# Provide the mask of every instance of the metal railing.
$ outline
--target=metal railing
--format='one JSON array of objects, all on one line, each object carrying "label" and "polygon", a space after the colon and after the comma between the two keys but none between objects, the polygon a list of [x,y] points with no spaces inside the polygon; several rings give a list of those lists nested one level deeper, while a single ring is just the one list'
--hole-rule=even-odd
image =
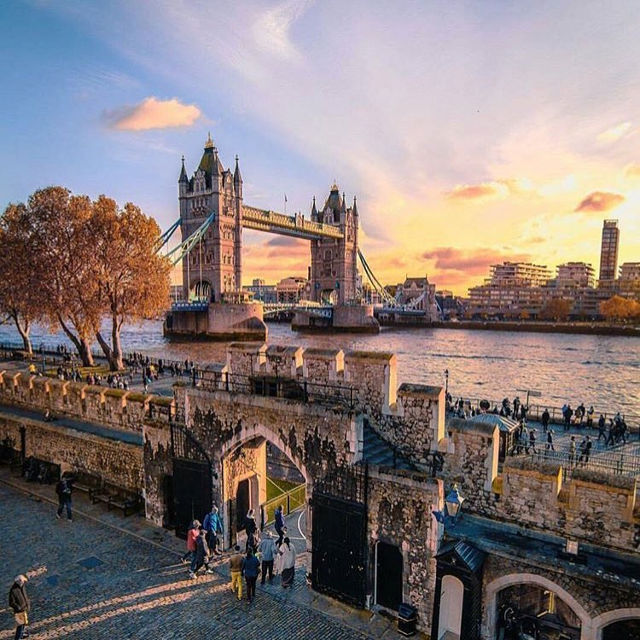
[{"label": "metal railing", "polygon": [[271,499],[260,505],[261,513],[261,523],[262,529],[275,521],[275,511],[279,505],[283,506],[284,515],[288,515],[293,512],[302,507],[306,504],[306,485],[303,483],[290,490]]},{"label": "metal railing", "polygon": [[312,382],[293,378],[271,375],[253,375],[233,374],[226,372],[198,370],[192,378],[192,385],[198,388],[214,391],[221,390],[236,393],[301,401],[305,403],[336,404],[352,409],[355,405],[357,395],[354,387],[334,384]]},{"label": "metal railing", "polygon": [[[543,413],[547,409],[550,415],[550,423],[555,424],[564,424],[564,417],[561,408],[543,404],[534,404],[530,403],[526,415],[528,421],[540,422]],[[455,396],[453,399],[454,404],[462,398],[466,410],[479,409],[480,402],[485,400],[490,403],[491,411],[496,407],[500,410],[503,400],[497,401],[484,398],[476,398],[460,396]],[[640,414],[633,414],[621,410],[630,433],[636,433],[640,434]],[[594,404],[594,410],[592,428],[597,430],[599,415],[603,415],[608,426],[610,419],[614,419],[618,411],[608,410],[600,411]],[[572,423],[571,427],[585,427],[587,423],[587,415],[582,418],[582,423]]]},{"label": "metal railing", "polygon": [[640,455],[626,452],[621,450],[611,451],[593,451],[587,456],[578,449],[573,455],[567,449],[554,451],[545,449],[540,446],[534,451],[530,449],[529,453],[516,454],[515,457],[526,457],[539,462],[547,462],[556,463],[562,466],[564,478],[571,477],[575,469],[583,469],[621,476],[634,477],[640,477]]}]

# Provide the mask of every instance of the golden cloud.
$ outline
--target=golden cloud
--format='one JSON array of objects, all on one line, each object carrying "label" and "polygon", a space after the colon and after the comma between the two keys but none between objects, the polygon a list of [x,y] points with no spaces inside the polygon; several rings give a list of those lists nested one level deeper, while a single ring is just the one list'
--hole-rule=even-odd
[{"label": "golden cloud", "polygon": [[104,117],[110,128],[120,130],[139,131],[153,129],[160,129],[176,127],[191,126],[203,114],[197,106],[184,104],[175,98],[168,100],[160,100],[152,96],[135,105],[123,107],[110,112],[106,112]]},{"label": "golden cloud", "polygon": [[587,195],[576,208],[574,212],[603,212],[611,210],[622,203],[626,199],[620,194],[606,192],[596,191]]},{"label": "golden cloud", "polygon": [[627,121],[618,124],[600,133],[597,137],[598,142],[605,143],[613,143],[626,136],[630,131],[632,126],[631,122]]},{"label": "golden cloud", "polygon": [[640,179],[640,164],[635,164],[631,163],[625,167],[624,174],[625,178],[631,179],[633,180]]}]

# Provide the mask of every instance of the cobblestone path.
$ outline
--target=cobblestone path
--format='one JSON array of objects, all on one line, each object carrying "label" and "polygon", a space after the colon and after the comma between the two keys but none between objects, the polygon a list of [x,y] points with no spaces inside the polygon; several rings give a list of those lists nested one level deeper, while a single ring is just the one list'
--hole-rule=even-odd
[{"label": "cobblestone path", "polygon": [[[256,600],[250,605],[244,600],[239,603],[229,590],[226,563],[217,567],[216,573],[189,580],[178,555],[93,521],[78,516],[73,522],[55,519],[53,505],[0,484],[2,515],[0,522],[0,584],[5,591],[0,610],[0,639],[13,638],[13,617],[6,605],[6,594],[16,574],[29,574],[28,592],[32,600],[31,631],[33,639],[75,638],[109,640],[132,638],[182,639],[187,638],[289,639],[356,640],[379,637],[399,637],[387,627],[382,634],[360,632],[350,624],[325,614],[315,595],[305,585],[303,568],[299,569],[294,590],[283,590],[276,579],[272,585],[258,586]],[[348,621],[350,613],[344,612],[342,617]]]}]

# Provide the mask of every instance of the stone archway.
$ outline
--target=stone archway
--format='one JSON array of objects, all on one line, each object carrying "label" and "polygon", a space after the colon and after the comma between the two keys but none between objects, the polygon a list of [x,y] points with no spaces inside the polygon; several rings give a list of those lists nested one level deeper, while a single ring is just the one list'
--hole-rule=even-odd
[{"label": "stone archway", "polygon": [[494,639],[497,623],[497,595],[507,587],[518,585],[534,585],[553,592],[566,603],[580,620],[581,624],[581,640],[592,640],[592,619],[585,608],[568,592],[558,584],[540,575],[529,573],[517,573],[499,577],[485,586],[483,626],[482,637]]},{"label": "stone archway", "polygon": [[628,620],[636,619],[640,620],[640,608],[622,608],[606,612],[597,616],[592,620],[593,636],[593,640],[602,640],[606,627],[617,622],[622,622]]},{"label": "stone archway", "polygon": [[[224,521],[230,524],[225,532],[225,544],[230,546],[235,532],[240,530],[241,526],[235,526],[234,519],[242,516],[231,508],[238,503],[238,490],[242,488],[244,482],[250,487],[248,502],[249,506],[254,509],[258,526],[260,526],[260,505],[266,500],[266,485],[267,479],[266,466],[258,468],[256,460],[244,455],[247,447],[253,447],[256,452],[259,448],[266,463],[266,443],[270,442],[286,455],[304,478],[307,496],[311,495],[311,483],[310,476],[304,464],[279,435],[260,423],[256,423],[238,432],[234,433],[233,437],[227,440],[221,448],[220,455],[222,475],[221,480],[221,503],[223,507]],[[311,533],[311,516],[308,501],[305,508],[307,542],[297,548],[300,553],[310,549]],[[247,462],[242,462],[240,468],[231,469],[228,460],[236,455],[240,450]]]}]

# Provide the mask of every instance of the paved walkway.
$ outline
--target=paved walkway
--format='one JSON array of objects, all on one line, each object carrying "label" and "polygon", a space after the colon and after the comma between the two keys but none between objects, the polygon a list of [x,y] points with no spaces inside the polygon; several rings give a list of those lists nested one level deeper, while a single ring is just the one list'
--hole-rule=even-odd
[{"label": "paved walkway", "polygon": [[[33,603],[31,631],[35,639],[76,637],[88,640],[150,637],[166,640],[181,638],[253,639],[270,640],[290,639],[355,640],[400,638],[390,622],[380,615],[354,610],[310,590],[305,582],[305,554],[300,554],[294,590],[283,590],[276,579],[273,584],[259,585],[254,603],[238,602],[229,591],[226,558],[217,565],[215,573],[190,580],[179,560],[185,544],[166,531],[152,526],[140,517],[123,518],[86,502],[82,496],[74,496],[74,521],[54,519],[53,487],[29,484],[0,469],[0,499],[3,505],[3,516],[0,525],[4,561],[0,566],[0,584],[7,592],[16,573],[28,573],[28,590]],[[12,638],[13,621],[9,609],[0,609],[0,640]]]}]

